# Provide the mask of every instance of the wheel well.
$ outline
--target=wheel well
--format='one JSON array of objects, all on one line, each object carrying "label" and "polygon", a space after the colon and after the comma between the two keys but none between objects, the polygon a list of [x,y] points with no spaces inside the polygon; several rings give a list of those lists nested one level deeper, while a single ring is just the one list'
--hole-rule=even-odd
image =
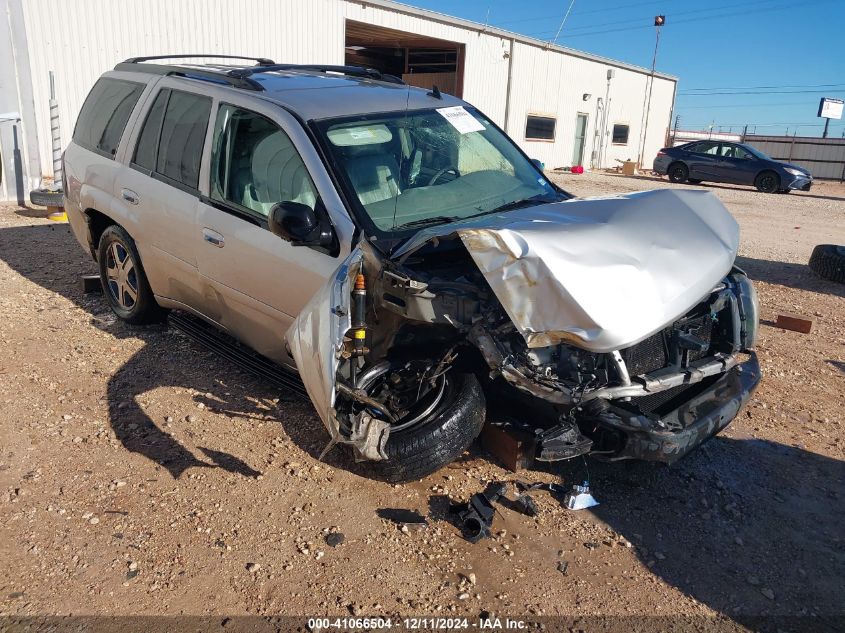
[{"label": "wheel well", "polygon": [[769,168],[765,168],[758,172],[754,180],[756,181],[762,175],[768,173],[770,173],[774,175],[780,179],[780,175],[774,170]]},{"label": "wheel well", "polygon": [[673,168],[675,166],[679,164],[684,166],[685,168],[687,167],[685,163],[681,159],[677,159],[672,162],[668,165],[667,172]]},{"label": "wheel well", "polygon": [[101,236],[108,226],[116,225],[116,222],[104,214],[94,209],[88,209],[84,212],[88,220],[88,224],[90,239],[90,246],[92,254],[95,260],[97,259],[98,246]]}]

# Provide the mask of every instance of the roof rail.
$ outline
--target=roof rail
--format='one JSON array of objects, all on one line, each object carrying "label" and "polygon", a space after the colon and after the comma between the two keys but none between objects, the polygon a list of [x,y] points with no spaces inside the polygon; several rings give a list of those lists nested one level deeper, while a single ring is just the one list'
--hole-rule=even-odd
[{"label": "roof rail", "polygon": [[288,70],[324,73],[333,73],[346,75],[405,85],[404,81],[399,77],[381,72],[373,68],[348,65],[311,65],[289,64],[273,64],[271,65],[230,70],[227,74],[233,77],[247,78],[256,73]]},{"label": "roof rail", "polygon": [[272,59],[260,57],[243,56],[220,54],[207,53],[203,54],[187,54],[163,55],[136,57],[126,59],[123,63],[139,63],[152,60],[169,59],[178,59],[204,57],[227,59],[242,59],[255,61],[258,65],[265,66],[274,65],[275,63]]},{"label": "roof rail", "polygon": [[247,76],[241,77],[228,75],[229,71],[209,68],[139,63],[132,61],[118,63],[113,69],[118,71],[149,73],[159,75],[185,77],[226,84],[236,88],[254,91],[263,91],[261,84]]},{"label": "roof rail", "polygon": [[[325,73],[334,73],[404,85],[406,83],[402,79],[393,75],[380,73],[377,69],[355,66],[275,64],[267,58],[256,58],[221,55],[164,55],[131,58],[114,66],[115,71],[142,72],[167,76],[175,76],[199,79],[219,83],[224,83],[237,88],[254,91],[263,91],[264,87],[251,76],[259,73],[286,70]],[[223,69],[209,67],[140,63],[149,60],[185,58],[187,57],[214,57],[238,59],[249,59],[257,61],[257,65],[239,68]]]}]

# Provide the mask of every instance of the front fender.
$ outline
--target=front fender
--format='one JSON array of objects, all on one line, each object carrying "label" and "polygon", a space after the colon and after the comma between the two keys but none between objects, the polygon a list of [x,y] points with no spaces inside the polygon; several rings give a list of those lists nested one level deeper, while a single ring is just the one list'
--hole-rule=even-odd
[{"label": "front fender", "polygon": [[334,410],[336,394],[336,377],[345,335],[351,327],[351,293],[354,279],[365,256],[360,245],[355,247],[339,266],[333,276],[322,286],[305,306],[288,331],[285,337],[307,392],[327,430],[334,441],[343,441],[340,435],[340,425]]}]

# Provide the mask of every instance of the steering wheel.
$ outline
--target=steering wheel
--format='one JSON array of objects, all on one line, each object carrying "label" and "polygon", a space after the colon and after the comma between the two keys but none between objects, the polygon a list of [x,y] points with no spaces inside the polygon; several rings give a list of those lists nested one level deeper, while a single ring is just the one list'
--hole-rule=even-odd
[{"label": "steering wheel", "polygon": [[453,180],[461,175],[459,171],[456,167],[450,166],[437,171],[435,174],[428,182],[428,186],[432,186],[444,175],[448,173],[453,173],[454,175]]}]

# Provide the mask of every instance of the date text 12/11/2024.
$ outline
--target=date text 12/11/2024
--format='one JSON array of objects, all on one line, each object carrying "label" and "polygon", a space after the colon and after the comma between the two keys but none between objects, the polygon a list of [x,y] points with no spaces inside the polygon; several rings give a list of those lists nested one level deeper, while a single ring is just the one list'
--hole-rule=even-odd
[{"label": "date text 12/11/2024", "polygon": [[528,628],[528,622],[520,619],[489,617],[471,621],[467,618],[453,617],[415,617],[403,618],[395,621],[390,618],[374,617],[341,617],[337,618],[325,617],[323,618],[309,618],[307,624],[308,628],[313,631],[332,630],[394,630],[398,629],[411,630],[467,630],[471,629],[484,630],[524,630]]}]

